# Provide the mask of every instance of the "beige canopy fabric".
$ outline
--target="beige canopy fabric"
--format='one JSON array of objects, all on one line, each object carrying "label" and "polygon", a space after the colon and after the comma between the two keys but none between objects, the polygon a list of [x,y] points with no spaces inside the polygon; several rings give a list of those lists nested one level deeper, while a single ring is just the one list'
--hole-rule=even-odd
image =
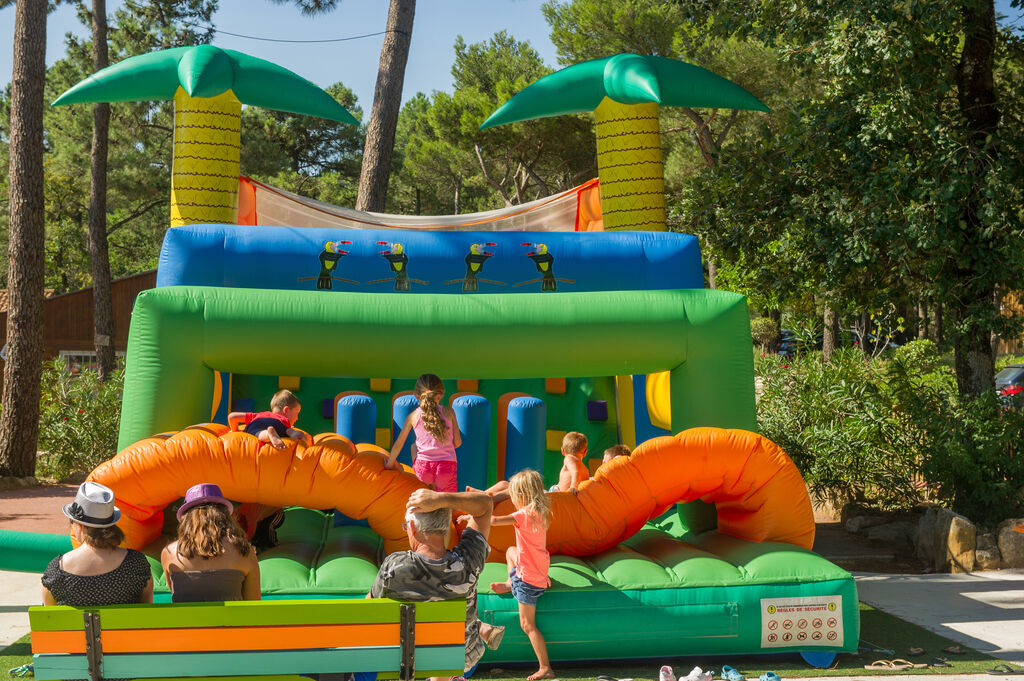
[{"label": "beige canopy fabric", "polygon": [[448,216],[407,216],[364,212],[336,206],[304,197],[245,177],[240,177],[238,223],[255,226],[264,225],[325,228],[374,229],[385,228],[419,230],[477,231],[603,231],[597,178],[558,194],[520,205],[485,212]]}]

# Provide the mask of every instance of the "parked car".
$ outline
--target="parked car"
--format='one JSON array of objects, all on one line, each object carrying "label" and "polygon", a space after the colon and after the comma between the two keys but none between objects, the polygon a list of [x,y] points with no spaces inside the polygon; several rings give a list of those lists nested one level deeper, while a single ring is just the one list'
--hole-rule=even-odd
[{"label": "parked car", "polygon": [[1024,364],[1013,364],[1007,366],[996,374],[995,379],[995,387],[1001,402],[1007,405],[1015,405],[1024,402]]}]

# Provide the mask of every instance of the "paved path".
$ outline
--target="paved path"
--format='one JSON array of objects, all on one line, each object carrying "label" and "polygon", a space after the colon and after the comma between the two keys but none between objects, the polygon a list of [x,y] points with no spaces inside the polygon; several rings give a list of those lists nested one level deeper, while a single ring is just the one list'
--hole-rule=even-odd
[{"label": "paved path", "polygon": [[855,573],[860,601],[987,654],[1024,666],[1024,570],[1000,570],[965,574],[938,574],[914,575]]}]

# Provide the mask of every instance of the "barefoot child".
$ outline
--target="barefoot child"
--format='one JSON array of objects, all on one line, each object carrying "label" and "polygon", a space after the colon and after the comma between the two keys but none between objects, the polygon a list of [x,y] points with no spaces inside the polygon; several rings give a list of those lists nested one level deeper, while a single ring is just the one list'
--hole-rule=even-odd
[{"label": "barefoot child", "polygon": [[455,415],[452,409],[440,404],[445,394],[443,382],[435,374],[423,374],[418,378],[413,391],[419,402],[419,407],[410,413],[393,445],[389,456],[385,463],[385,468],[394,469],[398,467],[396,460],[411,430],[415,433],[413,469],[418,479],[440,492],[457,492],[457,467],[456,448],[461,445],[461,439]]},{"label": "barefoot child", "polygon": [[526,469],[512,476],[508,483],[508,494],[517,511],[513,514],[492,517],[492,525],[514,525],[517,546],[508,548],[506,555],[509,577],[508,581],[492,583],[491,588],[496,594],[512,593],[518,603],[521,627],[528,637],[539,663],[539,670],[527,678],[532,681],[554,677],[543,636],[536,624],[536,605],[540,596],[550,584],[548,573],[550,557],[546,547],[546,531],[550,521],[550,507],[540,474],[530,469]]},{"label": "barefoot child", "polygon": [[279,390],[270,401],[271,411],[255,413],[251,412],[231,412],[228,416],[228,422],[233,425],[236,421],[243,421],[245,425],[244,432],[254,435],[262,442],[269,442],[275,449],[284,449],[286,446],[282,438],[286,437],[303,441],[308,446],[312,445],[311,437],[292,427],[297,420],[302,407],[297,397],[290,390]]},{"label": "barefoot child", "polygon": [[586,436],[581,433],[573,431],[566,434],[563,439],[561,449],[564,458],[562,467],[559,474],[559,481],[557,485],[551,487],[549,491],[571,491],[574,495],[577,491],[579,483],[589,479],[589,473],[586,466],[582,462],[583,457],[587,454],[588,444]]}]

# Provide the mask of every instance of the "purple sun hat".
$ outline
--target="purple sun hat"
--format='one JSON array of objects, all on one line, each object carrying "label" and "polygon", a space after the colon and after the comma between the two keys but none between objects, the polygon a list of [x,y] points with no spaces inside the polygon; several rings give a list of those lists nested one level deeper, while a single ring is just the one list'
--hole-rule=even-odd
[{"label": "purple sun hat", "polygon": [[191,487],[186,493],[182,506],[177,511],[176,516],[179,521],[185,512],[197,505],[211,503],[219,504],[225,507],[230,514],[234,509],[232,504],[223,495],[218,485],[211,483],[201,483]]}]

